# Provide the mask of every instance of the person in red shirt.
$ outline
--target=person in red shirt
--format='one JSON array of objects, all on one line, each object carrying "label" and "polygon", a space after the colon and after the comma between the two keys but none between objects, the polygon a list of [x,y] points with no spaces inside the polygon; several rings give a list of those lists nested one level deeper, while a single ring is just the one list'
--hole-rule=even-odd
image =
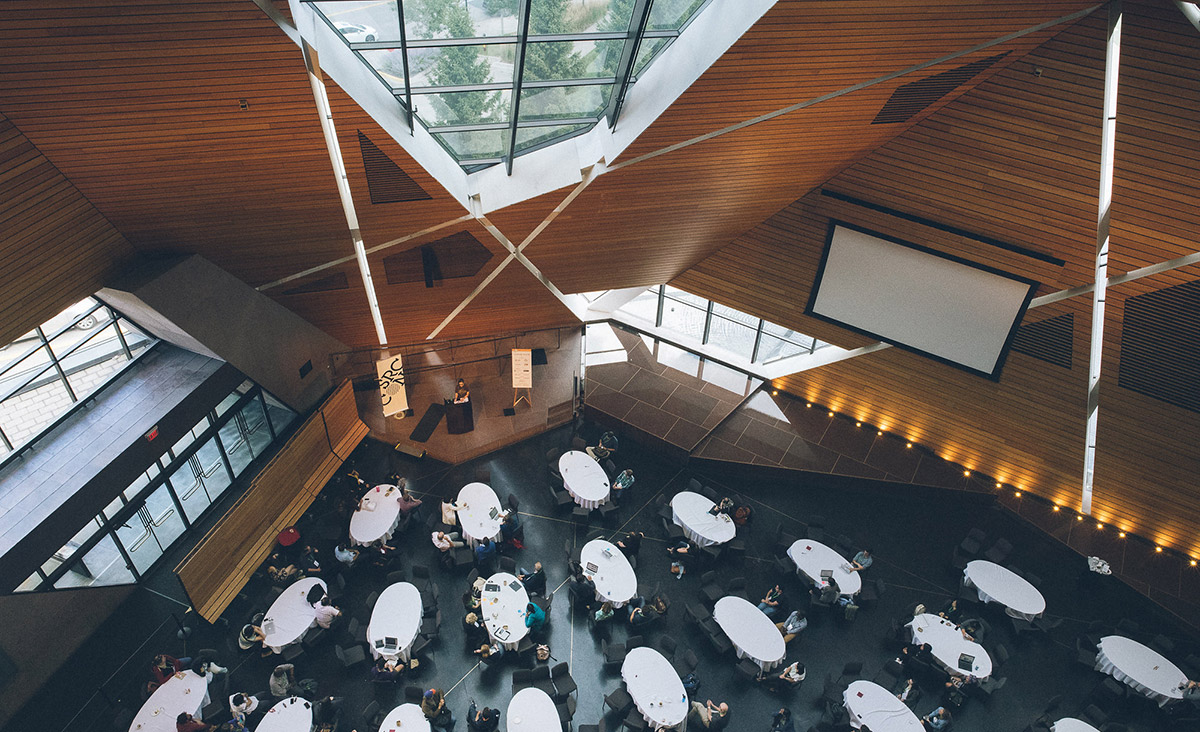
[{"label": "person in red shirt", "polygon": [[183,712],[178,715],[176,722],[176,732],[205,732],[214,728],[208,724],[196,719],[190,713]]},{"label": "person in red shirt", "polygon": [[154,680],[160,685],[164,683],[176,673],[188,667],[191,662],[192,658],[179,659],[166,654],[159,654],[154,657],[151,667],[151,674]]}]

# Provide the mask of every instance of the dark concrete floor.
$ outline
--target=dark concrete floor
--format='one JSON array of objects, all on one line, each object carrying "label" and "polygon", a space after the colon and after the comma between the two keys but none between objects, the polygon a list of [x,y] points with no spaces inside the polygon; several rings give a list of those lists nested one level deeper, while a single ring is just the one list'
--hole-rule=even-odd
[{"label": "dark concrete floor", "polygon": [[[950,567],[951,551],[973,526],[1015,544],[1011,562],[1043,577],[1049,617],[1065,618],[1054,632],[1015,637],[1005,615],[992,605],[980,611],[994,628],[987,645],[1004,644],[1012,658],[994,674],[1009,681],[989,702],[970,700],[953,727],[962,731],[1021,730],[1042,712],[1049,698],[1064,698],[1051,720],[1081,712],[1103,676],[1076,663],[1075,639],[1093,620],[1112,625],[1122,618],[1134,619],[1149,637],[1162,632],[1177,643],[1176,661],[1197,650],[1196,640],[1173,617],[1113,578],[1088,574],[1083,558],[992,504],[987,496],[700,461],[686,469],[625,440],[615,463],[634,468],[637,481],[608,530],[646,530],[638,568],[639,584],[649,591],[660,585],[674,603],[668,618],[643,633],[652,645],[665,633],[698,655],[701,686],[695,698],[729,702],[733,711],[731,730],[768,730],[773,711],[788,705],[801,731],[823,720],[819,700],[826,675],[838,676],[847,661],[863,661],[863,678],[873,678],[897,649],[888,640],[890,623],[916,602],[938,607],[957,592],[958,575]],[[694,477],[747,497],[758,511],[743,534],[749,551],[744,561],[721,560],[714,569],[725,579],[744,575],[752,600],[781,580],[789,602],[801,602],[804,593],[795,574],[782,575],[772,562],[774,536],[781,525],[793,534],[813,514],[827,517],[828,531],[874,547],[877,558],[868,575],[884,580],[887,591],[876,606],[864,608],[851,623],[821,612],[810,613],[810,627],[789,647],[788,660],[803,660],[809,676],[801,688],[781,697],[736,676],[733,655],[718,655],[705,638],[684,620],[684,605],[699,601],[700,571],[677,581],[669,574],[660,525],[651,502],[660,492],[670,496]],[[180,589],[167,562],[6,729],[59,731],[112,670],[131,659],[102,690],[119,705],[135,709],[141,704],[135,689],[156,651],[180,655],[204,647],[216,648],[230,667],[230,690],[260,691],[278,658],[238,650],[233,637],[249,612],[228,613],[229,627],[211,626],[182,613]],[[498,668],[481,668],[465,647],[460,598],[466,588],[465,571],[452,573],[439,567],[427,530],[414,523],[399,541],[406,551],[400,566],[429,565],[441,590],[442,632],[415,678],[394,686],[369,683],[366,666],[342,670],[328,641],[295,661],[300,676],[318,679],[320,695],[346,696],[343,730],[375,731],[361,719],[361,711],[373,700],[385,711],[402,701],[404,683],[441,688],[461,725],[470,701],[506,708],[517,658],[511,653]],[[558,430],[457,467],[407,458],[369,439],[354,456],[354,465],[368,481],[379,482],[396,470],[432,505],[473,479],[476,466],[486,465],[501,498],[511,491],[520,498],[526,539],[518,564],[544,561],[552,590],[567,578],[564,542],[580,543],[592,527],[576,527],[554,508],[547,487],[545,451],[570,439],[570,432]],[[572,617],[565,588],[554,603],[546,636],[556,660],[567,661],[579,686],[575,725],[596,723],[604,712],[603,696],[620,685],[619,669],[603,669],[600,647],[581,615]],[[370,613],[364,598],[387,585],[383,571],[360,567],[348,572],[348,593],[341,607],[365,622]],[[1170,729],[1173,723],[1141,697],[1119,707],[1117,718],[1140,730]],[[319,501],[300,526],[312,535],[344,531],[347,519],[333,511],[331,502]],[[72,730],[111,729],[112,712],[100,699],[71,725]],[[194,629],[187,646],[176,638],[172,611]],[[253,607],[266,609],[266,586],[247,587]],[[923,714],[939,704],[931,692],[915,709]],[[612,640],[624,640],[628,628],[613,627]],[[332,641],[346,643],[345,631],[337,631]],[[596,429],[588,427],[583,435],[593,443]]]}]

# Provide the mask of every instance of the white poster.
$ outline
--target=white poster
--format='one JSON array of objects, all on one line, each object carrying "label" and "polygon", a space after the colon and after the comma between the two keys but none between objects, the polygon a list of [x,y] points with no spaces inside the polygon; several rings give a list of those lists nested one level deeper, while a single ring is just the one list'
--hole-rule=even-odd
[{"label": "white poster", "polygon": [[404,373],[401,356],[396,356],[382,359],[377,362],[377,371],[381,398],[384,416],[389,417],[408,409],[408,404]]},{"label": "white poster", "polygon": [[532,351],[529,349],[512,349],[512,384],[514,389],[528,389],[532,388]]}]

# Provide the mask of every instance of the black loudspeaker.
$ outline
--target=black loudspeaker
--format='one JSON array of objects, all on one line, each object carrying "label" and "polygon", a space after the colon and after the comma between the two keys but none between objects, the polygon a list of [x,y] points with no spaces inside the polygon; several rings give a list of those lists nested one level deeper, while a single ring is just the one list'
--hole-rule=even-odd
[{"label": "black loudspeaker", "polygon": [[434,250],[431,246],[422,246],[421,251],[422,264],[425,283],[426,288],[433,288],[435,282],[442,279],[438,258]]},{"label": "black loudspeaker", "polygon": [[509,417],[515,416],[516,413],[515,408],[512,407],[508,408],[503,408],[503,415]]},{"label": "black loudspeaker", "polygon": [[545,349],[541,348],[532,349],[532,365],[545,365],[548,363]]}]

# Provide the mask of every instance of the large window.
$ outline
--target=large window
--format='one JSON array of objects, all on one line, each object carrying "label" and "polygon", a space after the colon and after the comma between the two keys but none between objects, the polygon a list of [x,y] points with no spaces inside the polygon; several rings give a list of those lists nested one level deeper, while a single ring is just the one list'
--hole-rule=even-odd
[{"label": "large window", "polygon": [[0,349],[0,459],[34,440],[55,421],[114,377],[135,357],[156,341],[93,297],[79,302]]},{"label": "large window", "polygon": [[829,344],[787,328],[667,285],[651,287],[620,308],[617,313],[677,334],[683,343],[696,342],[721,350],[753,364],[769,364],[784,358],[811,353]]},{"label": "large window", "polygon": [[[420,124],[469,172],[585,132],[604,118],[614,122],[628,86],[672,42],[709,0],[307,0]],[[522,28],[524,8],[528,8],[528,28]]]},{"label": "large window", "polygon": [[85,525],[17,589],[25,591],[130,583],[139,580],[162,556],[177,539],[186,533],[232,484],[254,458],[262,454],[297,415],[248,380],[234,390],[96,516]]}]

